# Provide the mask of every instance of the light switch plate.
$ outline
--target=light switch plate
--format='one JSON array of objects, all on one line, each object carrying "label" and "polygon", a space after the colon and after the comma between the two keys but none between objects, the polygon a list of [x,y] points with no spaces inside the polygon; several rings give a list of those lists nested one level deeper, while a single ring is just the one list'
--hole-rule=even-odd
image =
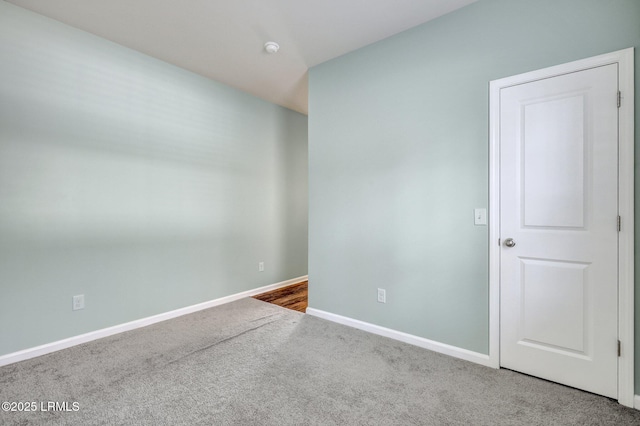
[{"label": "light switch plate", "polygon": [[487,213],[486,208],[477,208],[475,209],[474,210],[474,224],[477,225],[487,225]]}]

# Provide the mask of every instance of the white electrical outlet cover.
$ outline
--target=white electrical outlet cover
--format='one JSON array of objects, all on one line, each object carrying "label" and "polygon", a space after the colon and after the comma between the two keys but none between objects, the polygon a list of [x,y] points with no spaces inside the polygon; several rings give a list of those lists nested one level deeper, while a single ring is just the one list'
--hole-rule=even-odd
[{"label": "white electrical outlet cover", "polygon": [[75,295],[77,296],[73,296],[73,300],[72,307],[73,310],[79,310],[84,309],[85,306],[84,295]]}]

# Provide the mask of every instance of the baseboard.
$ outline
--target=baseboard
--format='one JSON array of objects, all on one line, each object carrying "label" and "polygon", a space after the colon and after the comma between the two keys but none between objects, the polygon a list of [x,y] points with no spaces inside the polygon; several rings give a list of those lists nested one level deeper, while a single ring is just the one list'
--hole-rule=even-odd
[{"label": "baseboard", "polygon": [[54,342],[0,356],[0,366],[6,365],[36,357],[109,336],[143,327],[163,321],[235,301],[244,298],[249,297],[307,280],[307,275],[261,287],[227,296],[212,300],[129,322],[79,335]]},{"label": "baseboard", "polygon": [[640,395],[635,395],[634,398],[634,408],[638,410],[640,410]]},{"label": "baseboard", "polygon": [[440,353],[490,367],[494,367],[490,361],[489,355],[483,354],[413,335],[358,320],[316,309],[308,307],[305,313],[310,315],[379,335],[400,341]]}]

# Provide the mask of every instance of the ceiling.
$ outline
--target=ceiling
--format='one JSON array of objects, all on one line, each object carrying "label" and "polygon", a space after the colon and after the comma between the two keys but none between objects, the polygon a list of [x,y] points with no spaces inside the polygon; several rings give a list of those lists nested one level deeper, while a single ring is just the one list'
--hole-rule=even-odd
[{"label": "ceiling", "polygon": [[[266,100],[303,113],[307,114],[307,72],[308,68],[403,31],[472,3],[477,0],[192,0],[186,1],[164,0],[6,0],[12,3],[204,76],[239,89]],[[266,41],[275,41],[282,47],[277,54],[267,54],[262,47]]]}]

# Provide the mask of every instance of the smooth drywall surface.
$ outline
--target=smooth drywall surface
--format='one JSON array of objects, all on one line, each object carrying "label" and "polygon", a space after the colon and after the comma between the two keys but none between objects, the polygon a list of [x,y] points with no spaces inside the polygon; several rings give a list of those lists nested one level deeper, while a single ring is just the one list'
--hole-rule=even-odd
[{"label": "smooth drywall surface", "polygon": [[[480,1],[441,18],[313,68],[310,72],[309,140],[310,170],[310,239],[309,244],[310,306],[486,354],[488,350],[488,227],[474,226],[473,208],[488,205],[488,127],[489,81],[500,78],[634,46],[640,46],[640,0],[531,0]],[[636,385],[640,394],[640,315],[636,315]],[[387,304],[376,303],[376,288],[387,289]],[[636,305],[640,308],[640,288],[636,285]],[[640,78],[636,70],[636,87],[640,87]]]},{"label": "smooth drywall surface", "polygon": [[[256,98],[120,46],[0,1],[0,355],[307,274],[307,117]],[[72,295],[85,294],[86,309],[72,312]],[[258,272],[259,262],[264,260],[266,271]]]}]

